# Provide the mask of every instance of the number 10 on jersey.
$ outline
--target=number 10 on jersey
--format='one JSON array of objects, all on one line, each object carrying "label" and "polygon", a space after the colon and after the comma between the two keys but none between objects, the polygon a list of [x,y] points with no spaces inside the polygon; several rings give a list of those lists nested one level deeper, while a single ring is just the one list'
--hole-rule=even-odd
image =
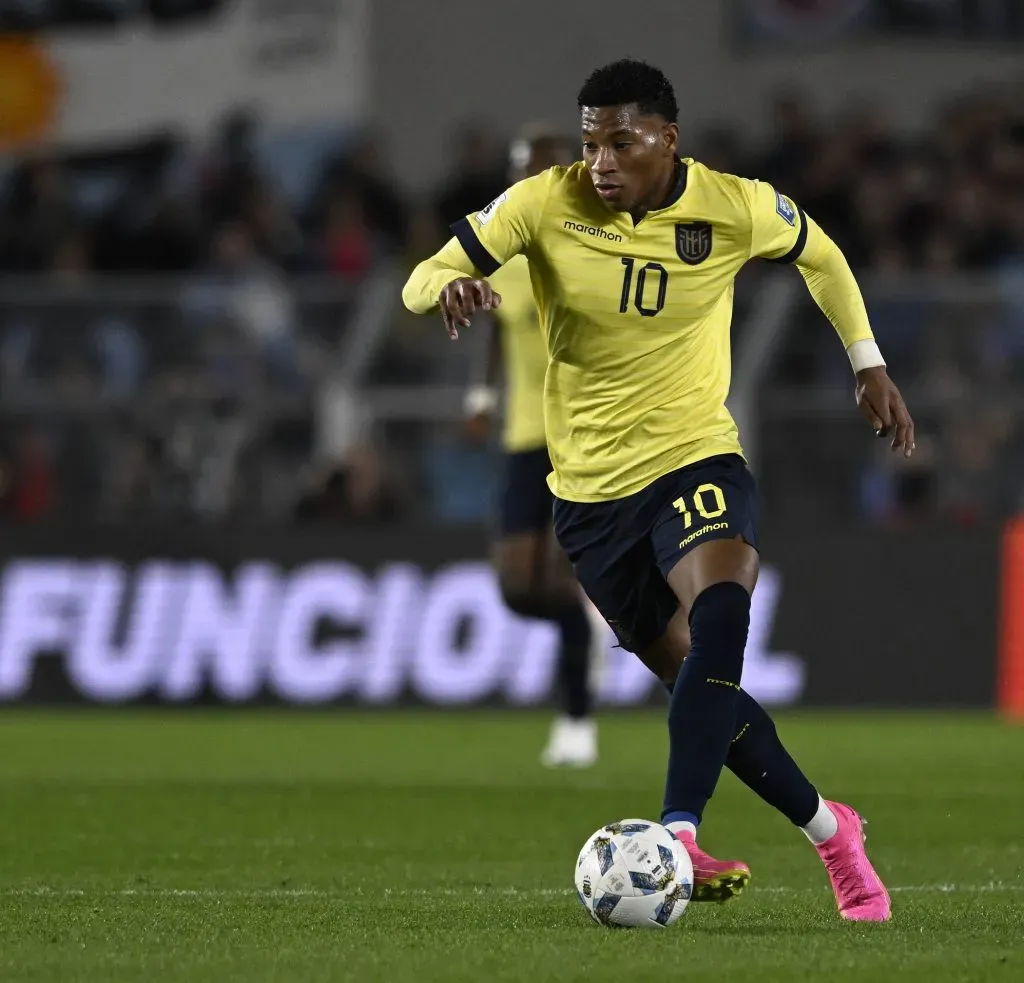
[{"label": "number 10 on jersey", "polygon": [[[631,296],[635,308],[643,317],[652,317],[658,314],[665,306],[668,278],[668,272],[660,263],[649,262],[637,269],[635,295],[632,290],[636,260],[631,257],[622,257],[621,262],[625,268],[623,276],[619,313],[628,313]],[[644,301],[653,299],[656,291],[656,299],[653,308]],[[653,282],[656,274],[657,280],[657,288]]]}]

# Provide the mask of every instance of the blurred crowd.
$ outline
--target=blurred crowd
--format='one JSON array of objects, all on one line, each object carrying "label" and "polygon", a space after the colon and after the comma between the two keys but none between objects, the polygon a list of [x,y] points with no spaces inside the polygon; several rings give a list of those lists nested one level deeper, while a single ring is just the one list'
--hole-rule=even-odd
[{"label": "blurred crowd", "polygon": [[[427,197],[409,196],[388,172],[388,152],[373,135],[325,136],[305,158],[271,153],[255,119],[238,112],[202,147],[159,138],[128,150],[8,161],[0,202],[0,399],[0,513],[26,521],[56,517],[268,517],[299,522],[433,515],[460,522],[486,519],[497,488],[495,448],[466,437],[457,422],[376,420],[359,391],[366,386],[462,384],[467,361],[395,305],[371,316],[360,303],[374,277],[403,272],[442,242],[449,223],[493,199],[504,188],[506,136],[469,122],[449,138],[451,175]],[[817,418],[817,393],[848,385],[834,341],[810,311],[790,333],[775,368],[764,414],[766,495],[887,523],[943,514],[971,522],[1021,507],[1024,477],[1013,393],[1024,365],[1024,100],[1008,88],[964,96],[915,135],[895,134],[878,107],[860,107],[824,120],[799,93],[777,95],[770,138],[756,146],[726,128],[683,135],[683,151],[716,168],[770,180],[819,220],[863,276],[877,333],[896,376],[923,419],[917,464],[903,468],[840,438]],[[931,298],[927,277],[949,284],[952,271],[989,276],[988,288],[957,298]],[[353,337],[365,342],[373,354],[352,378]],[[889,284],[912,274],[918,292],[893,294]],[[808,398],[771,401],[780,393]]]},{"label": "blurred crowd", "polygon": [[[883,523],[904,523],[936,517],[969,524],[1024,509],[1024,431],[1018,425],[1017,395],[1024,380],[1024,105],[1020,86],[969,94],[948,107],[919,134],[898,137],[886,125],[881,107],[860,107],[824,126],[798,97],[787,94],[776,99],[773,143],[749,158],[728,134],[711,134],[707,144],[717,165],[765,177],[796,199],[841,246],[860,276],[876,334],[890,367],[917,416],[919,433],[917,456],[907,463],[865,444],[856,419],[838,425],[829,400],[790,400],[789,417],[771,409],[787,400],[766,398],[767,442],[774,452],[775,506],[804,518],[819,513],[857,514]],[[814,307],[807,301],[771,378],[775,393],[849,393],[847,370]]]},{"label": "blurred crowd", "polygon": [[884,107],[857,107],[838,119],[823,124],[797,94],[778,95],[774,107],[774,134],[768,146],[757,150],[743,145],[733,133],[713,131],[704,135],[701,159],[718,168],[765,178],[794,198],[840,243],[854,267],[894,272],[922,269],[937,272],[988,269],[1007,261],[1017,262],[1024,251],[1024,110],[1019,101],[1024,91],[1010,87],[964,97],[946,109],[931,127],[916,135],[896,135],[886,124]]}]

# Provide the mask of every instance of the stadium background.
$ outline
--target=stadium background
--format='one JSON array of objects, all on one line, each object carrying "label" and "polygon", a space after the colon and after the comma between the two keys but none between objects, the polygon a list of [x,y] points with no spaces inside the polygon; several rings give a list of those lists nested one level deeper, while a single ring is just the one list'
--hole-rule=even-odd
[{"label": "stadium background", "polygon": [[[751,268],[738,286],[733,404],[765,497],[765,576],[759,589],[744,682],[773,705],[995,706],[1024,711],[1024,558],[1012,522],[1024,503],[1024,429],[1020,425],[1024,343],[1024,8],[1015,2],[737,0],[726,4],[648,2],[580,19],[571,4],[444,2],[444,11],[410,0],[316,2],[185,0],[18,0],[0,9],[0,293],[0,565],[0,702],[39,701],[544,705],[550,698],[554,636],[544,627],[503,612],[485,557],[498,473],[496,445],[468,438],[461,425],[462,395],[475,345],[447,345],[438,325],[402,311],[398,289],[411,264],[443,242],[445,225],[502,190],[506,141],[521,123],[545,117],[573,132],[573,92],[591,66],[628,51],[665,67],[679,88],[684,151],[722,169],[769,178],[811,212],[844,248],[863,283],[879,342],[918,420],[918,454],[906,464],[867,438],[852,405],[848,370],[833,336],[794,276]],[[644,672],[613,649],[602,692],[608,706],[660,701]]]},{"label": "stadium background", "polygon": [[[1024,0],[164,0],[1,0],[0,5],[0,981],[7,983],[621,983],[678,977],[784,983],[1020,983],[1022,973],[1024,729],[1001,718],[1024,711]],[[730,905],[695,905],[667,932],[606,932],[589,921],[572,889],[568,866],[591,831],[619,817],[659,814],[667,742],[663,697],[636,661],[611,648],[601,687],[598,765],[589,770],[544,769],[538,758],[554,713],[552,630],[504,610],[486,557],[499,470],[496,444],[467,438],[461,406],[479,335],[449,344],[439,323],[404,312],[398,292],[411,266],[445,239],[445,223],[487,203],[503,188],[507,140],[524,123],[544,118],[575,132],[575,91],[593,66],[628,53],[658,63],[677,85],[684,150],[714,166],[771,179],[837,238],[859,275],[882,349],[917,418],[917,454],[895,461],[859,420],[844,354],[794,272],[752,266],[737,285],[732,405],[764,494],[763,571],[754,599],[743,683],[772,710],[785,743],[824,795],[848,801],[870,819],[868,848],[894,899],[886,926],[843,923],[814,852],[788,822],[724,773],[700,830],[705,849],[750,862],[751,889]]]}]

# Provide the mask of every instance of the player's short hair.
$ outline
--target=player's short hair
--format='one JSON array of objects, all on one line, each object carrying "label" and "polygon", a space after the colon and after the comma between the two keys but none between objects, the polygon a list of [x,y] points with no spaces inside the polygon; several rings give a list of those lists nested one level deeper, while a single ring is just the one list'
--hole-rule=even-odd
[{"label": "player's short hair", "polygon": [[660,70],[642,61],[631,59],[621,59],[593,71],[578,92],[577,107],[603,107],[636,104],[641,113],[661,115],[667,122],[677,122],[678,108],[672,84]]}]

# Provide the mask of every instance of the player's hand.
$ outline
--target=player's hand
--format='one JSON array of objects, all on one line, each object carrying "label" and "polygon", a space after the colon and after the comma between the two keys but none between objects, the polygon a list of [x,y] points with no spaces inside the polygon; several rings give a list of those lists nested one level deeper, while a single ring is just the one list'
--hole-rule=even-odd
[{"label": "player's hand", "polygon": [[469,327],[471,323],[470,317],[478,310],[489,311],[499,308],[502,298],[485,279],[459,278],[447,284],[442,290],[439,297],[439,307],[450,340],[458,340],[458,327]]},{"label": "player's hand", "polygon": [[882,365],[861,370],[857,374],[856,399],[861,411],[879,437],[886,437],[893,433],[891,447],[893,451],[902,450],[906,457],[910,457],[915,447],[915,426],[902,396]]}]

